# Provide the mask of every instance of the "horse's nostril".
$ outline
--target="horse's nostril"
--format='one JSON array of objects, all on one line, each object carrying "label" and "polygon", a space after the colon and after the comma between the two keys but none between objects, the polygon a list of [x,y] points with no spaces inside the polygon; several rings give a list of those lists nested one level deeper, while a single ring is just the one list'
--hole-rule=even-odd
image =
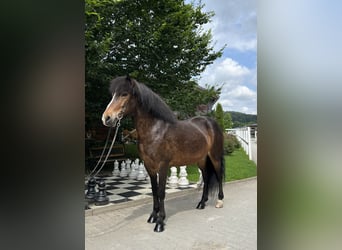
[{"label": "horse's nostril", "polygon": [[111,119],[110,116],[103,116],[102,119],[104,125],[108,125]]}]

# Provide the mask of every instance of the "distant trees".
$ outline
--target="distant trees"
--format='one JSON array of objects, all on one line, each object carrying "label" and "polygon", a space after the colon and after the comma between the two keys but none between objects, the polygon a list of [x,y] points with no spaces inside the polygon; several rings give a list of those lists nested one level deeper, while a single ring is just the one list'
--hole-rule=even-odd
[{"label": "distant trees", "polygon": [[221,104],[219,103],[218,103],[214,112],[214,116],[216,120],[220,126],[223,130],[231,128],[240,127],[242,127],[248,125],[257,123],[257,115],[246,114],[244,113],[232,111],[226,111],[224,112]]},{"label": "distant trees", "polygon": [[226,112],[229,113],[231,115],[232,121],[232,126],[233,128],[238,127],[242,127],[248,125],[257,123],[257,115],[247,114],[239,112],[231,111]]}]

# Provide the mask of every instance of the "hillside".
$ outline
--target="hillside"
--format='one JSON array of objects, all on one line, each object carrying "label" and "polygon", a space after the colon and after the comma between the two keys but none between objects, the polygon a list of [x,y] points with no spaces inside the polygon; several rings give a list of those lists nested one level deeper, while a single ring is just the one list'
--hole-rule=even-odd
[{"label": "hillside", "polygon": [[257,122],[257,115],[247,114],[239,112],[231,111],[229,111],[225,113],[230,113],[232,120],[233,123],[233,127],[242,127],[246,125],[252,124],[256,124]]}]

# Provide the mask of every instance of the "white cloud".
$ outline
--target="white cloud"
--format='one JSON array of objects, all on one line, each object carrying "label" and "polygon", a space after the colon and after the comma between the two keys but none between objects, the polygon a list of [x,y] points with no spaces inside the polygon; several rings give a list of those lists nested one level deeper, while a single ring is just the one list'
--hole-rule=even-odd
[{"label": "white cloud", "polygon": [[223,83],[229,85],[235,85],[239,83],[242,79],[250,75],[251,71],[246,67],[242,65],[230,58],[224,58],[226,59],[217,60],[205,70],[201,76],[200,84],[205,85],[203,84],[208,84],[212,85],[217,84],[221,85]]},{"label": "white cloud", "polygon": [[227,43],[227,48],[243,51],[251,50],[256,51],[257,40],[256,33],[257,22],[256,19],[256,0],[246,0],[242,1],[238,0],[231,0],[222,2],[221,0],[206,0],[202,1],[205,4],[204,11],[214,11],[216,15],[212,18],[212,22],[206,25],[206,29],[211,29],[213,34],[213,41],[217,42],[215,46],[216,49],[221,48]]},{"label": "white cloud", "polygon": [[[201,0],[205,4],[204,11],[214,11],[215,15],[212,20],[205,28],[212,30],[213,39],[215,50],[221,49],[227,43],[227,49],[236,50],[235,58],[224,57],[216,60],[211,66],[210,64],[201,75],[199,82],[202,86],[206,84],[219,86],[223,85],[219,101],[225,111],[235,111],[252,114],[257,114],[257,95],[256,91],[257,81],[256,61],[249,61],[247,65],[253,65],[252,69],[239,63],[239,55],[248,52],[256,53],[257,46],[256,25],[256,0],[231,0],[223,2],[219,0]],[[240,60],[246,62],[247,56]],[[226,50],[225,56],[229,50]]]},{"label": "white cloud", "polygon": [[237,62],[230,58],[225,58],[223,62],[219,65],[219,70],[234,77],[238,77],[243,76],[247,74],[249,74],[249,72],[248,68],[238,64]]},{"label": "white cloud", "polygon": [[247,87],[242,85],[239,85],[232,88],[230,88],[224,87],[221,94],[220,98],[218,101],[222,105],[224,110],[227,111],[236,111],[245,113],[256,114],[257,112],[256,108],[257,100],[257,92]]},{"label": "white cloud", "polygon": [[223,85],[220,97],[218,101],[222,106],[225,111],[235,111],[253,114],[257,113],[256,107],[257,97],[256,91],[247,86],[256,87],[256,69],[250,69],[242,65],[230,58],[225,58],[215,61],[213,65],[210,65],[202,75],[202,77],[199,81],[202,86],[206,84],[219,86]]},{"label": "white cloud", "polygon": [[236,98],[240,98],[238,99],[244,100],[255,99],[256,97],[256,93],[250,89],[245,86],[237,86],[237,87],[229,92],[228,93],[231,97]]},{"label": "white cloud", "polygon": [[247,107],[242,107],[242,111],[243,113],[247,113],[249,110],[249,108]]}]

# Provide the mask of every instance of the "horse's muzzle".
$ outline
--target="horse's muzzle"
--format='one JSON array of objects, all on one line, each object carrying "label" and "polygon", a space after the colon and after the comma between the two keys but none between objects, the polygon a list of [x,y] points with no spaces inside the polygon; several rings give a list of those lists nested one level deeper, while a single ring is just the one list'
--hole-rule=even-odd
[{"label": "horse's muzzle", "polygon": [[103,116],[102,119],[103,125],[107,126],[108,127],[115,127],[118,120],[118,118],[113,118],[109,116]]}]

